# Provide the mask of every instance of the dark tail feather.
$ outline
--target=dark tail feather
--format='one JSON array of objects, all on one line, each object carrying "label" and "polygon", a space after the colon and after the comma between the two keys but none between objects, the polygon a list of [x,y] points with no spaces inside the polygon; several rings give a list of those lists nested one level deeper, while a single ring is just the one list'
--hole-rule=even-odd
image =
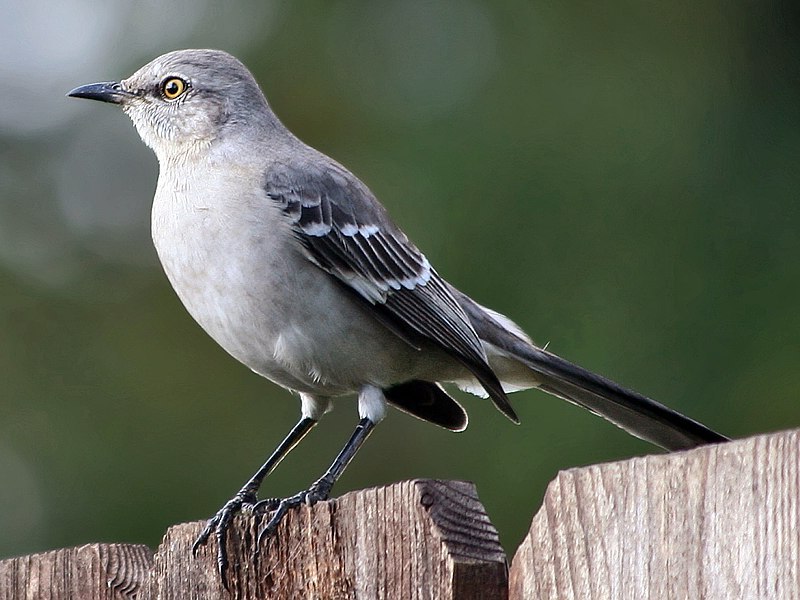
[{"label": "dark tail feather", "polygon": [[601,376],[584,369],[533,345],[523,338],[524,334],[511,331],[509,327],[516,328],[509,320],[507,327],[499,321],[506,318],[499,315],[495,316],[465,295],[451,287],[455,295],[481,339],[493,345],[531,370],[539,387],[547,392],[578,405],[608,420],[631,434],[668,450],[683,450],[706,444],[724,442],[728,438],[681,414],[636,392],[627,389]]},{"label": "dark tail feather", "polygon": [[526,344],[520,344],[514,354],[537,374],[541,389],[585,408],[605,418],[633,435],[669,450],[683,450],[710,443],[724,442],[729,439],[700,423],[638,393],[624,388],[609,380],[575,365],[553,354]]}]

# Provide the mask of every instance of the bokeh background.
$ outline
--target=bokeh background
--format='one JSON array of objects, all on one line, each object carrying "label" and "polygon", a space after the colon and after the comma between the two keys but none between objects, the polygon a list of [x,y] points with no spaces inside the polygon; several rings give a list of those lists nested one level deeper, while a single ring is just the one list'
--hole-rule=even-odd
[{"label": "bokeh background", "polygon": [[[797,378],[800,355],[800,209],[800,15],[794,2],[572,2],[445,0],[247,2],[124,0],[0,1],[0,379],[0,557],[95,541],[144,542],[154,547],[169,524],[208,517],[239,487],[296,420],[299,402],[229,358],[188,317],[163,277],[149,238],[149,211],[158,165],[125,116],[110,106],[64,98],[78,84],[124,77],[160,53],[183,47],[218,47],[237,54],[256,73],[278,115],[304,140],[340,160],[368,183],[444,276],[479,300],[509,315],[549,349],[679,409],[733,437],[800,425]],[[537,391],[513,396],[523,424],[515,428],[481,399],[460,396],[472,416],[469,430],[457,436],[393,411],[343,477],[335,493],[413,477],[472,479],[510,555],[524,534],[548,482],[561,469],[658,451],[588,414]],[[266,483],[267,495],[291,494],[316,479],[349,435],[357,417],[354,401],[345,400]]]}]

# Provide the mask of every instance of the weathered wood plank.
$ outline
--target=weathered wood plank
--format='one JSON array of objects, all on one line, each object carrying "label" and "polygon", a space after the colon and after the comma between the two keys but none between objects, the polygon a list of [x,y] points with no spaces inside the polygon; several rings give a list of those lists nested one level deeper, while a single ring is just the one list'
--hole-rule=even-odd
[{"label": "weathered wood plank", "polygon": [[507,598],[507,564],[495,530],[479,502],[472,483],[418,480],[350,493],[334,500],[289,512],[273,538],[264,543],[257,560],[252,560],[257,528],[256,519],[239,517],[227,544],[231,561],[230,594],[223,589],[215,570],[215,547],[212,543],[192,558],[191,545],[203,526],[202,522],[175,526],[169,530],[155,556],[155,567],[139,598],[149,600],[238,598],[243,600],[268,598],[385,599],[440,599],[487,600]]},{"label": "weathered wood plank", "polygon": [[339,499],[292,511],[254,561],[253,545],[258,526],[254,517],[239,517],[229,542],[231,593],[223,590],[215,570],[213,543],[193,559],[190,548],[203,523],[184,524],[169,529],[154,559],[144,546],[92,545],[0,561],[0,600],[125,599],[159,599],[351,598],[586,599],[625,598],[800,599],[800,431],[790,431],[677,454],[652,456],[562,472],[552,483],[511,568],[509,592],[504,554],[471,484],[459,482],[413,481],[348,494]]},{"label": "weathered wood plank", "polygon": [[152,565],[152,552],[147,546],[123,544],[89,544],[81,547],[62,549],[0,561],[0,600],[130,600],[135,598]]},{"label": "weathered wood plank", "polygon": [[528,534],[514,558],[510,573],[510,599],[593,599],[626,598],[785,599],[800,598],[800,431],[789,431],[676,454],[651,456],[561,472],[548,488],[543,506],[535,516]]}]

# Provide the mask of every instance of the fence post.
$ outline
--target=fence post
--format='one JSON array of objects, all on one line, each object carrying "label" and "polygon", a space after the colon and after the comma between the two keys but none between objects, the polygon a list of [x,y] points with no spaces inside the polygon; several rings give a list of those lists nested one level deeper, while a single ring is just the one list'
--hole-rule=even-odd
[{"label": "fence post", "polygon": [[[192,557],[191,546],[204,524],[200,522],[171,526],[152,560],[152,568],[130,569],[131,580],[115,587],[121,564],[92,569],[92,577],[84,577],[79,592],[66,583],[87,570],[83,551],[68,550],[0,561],[0,600],[124,599],[151,600],[193,599],[204,600],[236,598],[242,600],[271,598],[390,599],[494,600],[508,598],[507,563],[495,529],[487,517],[472,483],[447,481],[417,480],[353,492],[334,500],[289,512],[274,536],[263,544],[257,560],[252,559],[258,523],[251,517],[238,517],[229,534],[228,551],[231,562],[229,593],[223,589],[216,571],[214,542]],[[65,581],[46,591],[29,570],[19,568],[25,561],[44,565],[43,570],[54,569]],[[149,553],[142,547],[114,546],[137,550],[135,564],[149,566]],[[92,545],[95,552],[108,552],[108,546]]]},{"label": "fence post", "polygon": [[127,544],[88,544],[80,547],[56,550],[0,561],[0,600],[133,600],[152,567],[152,553],[146,546]]},{"label": "fence post", "polygon": [[563,471],[548,487],[544,501],[514,559],[510,572],[510,599],[531,599],[683,598],[768,600],[800,598],[800,430],[792,430],[674,454],[657,455]]},{"label": "fence post", "polygon": [[230,593],[223,590],[215,570],[214,543],[192,558],[190,546],[204,524],[197,522],[170,527],[154,557],[144,545],[96,544],[0,561],[0,600],[125,600],[311,598],[528,600],[633,598],[778,599],[800,598],[800,429],[672,454],[663,454],[564,471],[553,480],[508,573],[498,537],[470,483],[420,480],[353,492],[331,501],[289,512],[275,536],[263,544],[257,561],[252,560],[257,526],[254,517],[237,517],[227,547],[231,558]]}]

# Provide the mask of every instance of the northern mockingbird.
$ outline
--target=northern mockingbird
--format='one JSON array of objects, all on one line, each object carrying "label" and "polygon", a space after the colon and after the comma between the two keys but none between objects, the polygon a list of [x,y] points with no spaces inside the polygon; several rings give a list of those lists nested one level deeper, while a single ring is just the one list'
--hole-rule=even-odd
[{"label": "northern mockingbird", "polygon": [[506,393],[534,386],[588,409],[634,435],[672,451],[727,439],[697,422],[538,347],[512,320],[475,302],[441,278],[425,256],[392,221],[367,186],[337,162],[301,142],[275,116],[251,73],[235,57],[217,50],[183,50],[162,55],[121,82],[96,83],[77,88],[68,95],[118,104],[133,122],[142,139],[156,153],[161,167],[152,210],[152,236],[165,273],[189,313],[227,352],[259,374],[300,396],[302,417],[262,467],[209,522],[194,550],[215,533],[218,543],[218,565],[224,580],[226,567],[225,540],[232,516],[246,505],[254,505],[262,481],[332,406],[333,398],[356,393],[360,418],[357,428],[329,469],[307,490],[287,499],[261,502],[259,508],[274,511],[260,535],[271,534],[288,508],[327,499],[332,487],[390,405],[449,430],[462,431],[467,425],[467,414],[442,386],[443,381],[490,400],[511,421],[519,422]]}]

